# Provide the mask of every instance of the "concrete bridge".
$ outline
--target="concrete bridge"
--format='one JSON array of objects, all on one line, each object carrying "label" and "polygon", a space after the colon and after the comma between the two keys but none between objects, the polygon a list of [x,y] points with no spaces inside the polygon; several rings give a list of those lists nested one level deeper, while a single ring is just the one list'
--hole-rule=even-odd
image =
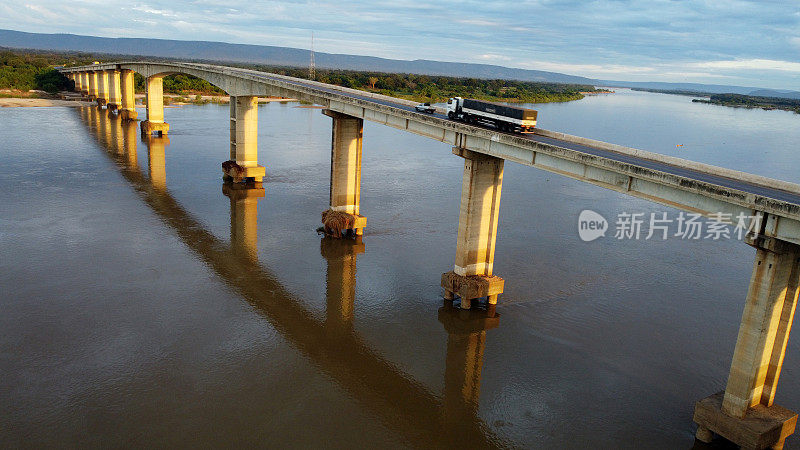
[{"label": "concrete bridge", "polygon": [[532,166],[679,209],[710,216],[721,213],[752,218],[746,242],[756,249],[751,279],[726,389],[696,403],[694,419],[698,424],[697,438],[708,442],[716,433],[746,448],[781,448],[786,437],[793,433],[798,415],[773,403],[795,309],[800,281],[800,185],[541,129],[532,135],[520,135],[449,120],[442,114],[425,115],[414,110],[415,103],[386,96],[296,78],[238,68],[190,63],[122,62],[61,69],[81,92],[123,120],[135,120],[133,72],[145,76],[147,117],[140,125],[143,135],[166,135],[170,129],[164,118],[162,77],[180,72],[201,78],[231,94],[230,159],[223,164],[223,176],[230,181],[260,183],[266,170],[257,164],[257,99],[261,96],[291,97],[323,106],[332,123],[330,211],[340,220],[339,225],[325,224],[361,235],[366,224],[359,202],[363,120],[368,120],[451,144],[454,153],[464,159],[464,173],[454,269],[441,277],[446,299],[460,298],[460,308],[470,308],[472,300],[483,297],[494,306],[505,281],[492,273],[504,164],[506,160]]}]

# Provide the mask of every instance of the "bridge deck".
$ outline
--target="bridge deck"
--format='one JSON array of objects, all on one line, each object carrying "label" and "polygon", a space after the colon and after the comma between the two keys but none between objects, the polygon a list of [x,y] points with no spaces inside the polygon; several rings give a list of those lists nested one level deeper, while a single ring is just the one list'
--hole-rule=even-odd
[{"label": "bridge deck", "polygon": [[[576,143],[565,140],[533,134],[521,134],[496,130],[492,127],[485,127],[498,133],[522,137],[537,142],[556,146],[613,160],[647,168],[679,176],[703,181],[717,185],[800,205],[800,192],[792,192],[749,182],[725,177],[658,161],[646,159],[596,147]],[[338,89],[335,85],[328,88],[322,88],[317,85],[303,82],[297,78],[290,82],[307,88],[325,91],[331,93],[342,94],[368,102],[401,109],[418,114],[414,107],[407,104],[355,94]],[[453,121],[443,114],[439,113],[423,115],[445,121]],[[257,75],[266,79],[287,82],[286,78],[278,78],[266,73]]]},{"label": "bridge deck", "polygon": [[476,126],[448,119],[441,111],[433,114],[418,113],[414,108],[416,103],[383,95],[275,74],[240,68],[194,63],[166,62],[122,62],[61,69],[66,72],[130,69],[147,76],[186,73],[201,77],[224,89],[231,95],[260,96],[272,95],[291,96],[323,105],[333,110],[408,131],[459,147],[532,166],[670,206],[707,215],[718,213],[751,215],[757,211],[772,215],[780,219],[773,228],[771,236],[800,244],[800,185],[658,154],[540,129],[533,134],[520,134],[500,131],[491,126]]}]

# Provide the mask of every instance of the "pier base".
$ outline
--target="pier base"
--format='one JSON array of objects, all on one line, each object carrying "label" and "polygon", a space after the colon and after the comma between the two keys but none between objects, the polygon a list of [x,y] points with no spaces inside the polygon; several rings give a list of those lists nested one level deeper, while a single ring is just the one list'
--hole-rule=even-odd
[{"label": "pier base", "polygon": [[169,128],[169,124],[164,122],[153,122],[146,120],[141,122],[141,131],[143,135],[149,135],[156,134],[162,136],[168,134]]},{"label": "pier base", "polygon": [[322,223],[326,234],[333,237],[340,238],[346,235],[351,234],[355,236],[363,236],[363,230],[366,226],[367,218],[362,215],[328,209],[322,213]]},{"label": "pier base", "polygon": [[743,449],[749,450],[774,449],[778,450],[782,448],[786,438],[794,432],[797,421],[798,415],[792,411],[776,405],[768,406],[758,405],[747,410],[745,418],[736,418],[723,412],[722,407],[724,392],[720,392],[696,402],[693,421],[698,424],[697,439],[703,442],[710,442],[714,433],[738,445]]},{"label": "pier base", "polygon": [[467,276],[459,275],[452,271],[442,274],[441,285],[444,290],[444,297],[448,300],[453,300],[455,296],[461,297],[461,309],[469,309],[471,306],[471,300],[487,296],[488,303],[491,305],[497,304],[498,295],[503,292],[504,282],[502,278],[495,276],[485,276],[479,275]]},{"label": "pier base", "polygon": [[265,174],[265,167],[258,165],[249,167],[245,167],[237,164],[234,161],[230,160],[222,163],[223,180],[227,182],[241,183],[242,182],[254,182],[261,183]]},{"label": "pier base", "polygon": [[135,110],[121,109],[119,111],[119,117],[123,120],[129,120],[133,121],[138,119],[138,114]]}]

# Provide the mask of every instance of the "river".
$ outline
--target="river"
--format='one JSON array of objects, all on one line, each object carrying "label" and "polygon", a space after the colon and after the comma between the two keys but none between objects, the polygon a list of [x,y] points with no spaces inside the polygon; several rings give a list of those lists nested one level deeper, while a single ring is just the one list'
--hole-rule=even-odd
[{"label": "river", "polygon": [[[613,223],[621,212],[678,216],[673,209],[521,165],[506,163],[494,272],[506,280],[494,318],[481,311],[462,313],[443,306],[439,277],[453,265],[463,162],[444,144],[370,122],[365,122],[360,211],[369,221],[361,243],[325,240],[314,232],[329,198],[330,118],[295,103],[272,103],[259,107],[259,163],[266,167],[263,198],[226,190],[221,180],[220,164],[229,154],[229,112],[227,104],[166,108],[169,139],[143,141],[137,131],[93,108],[0,108],[0,404],[0,444],[4,447],[187,447],[210,446],[301,447],[373,447],[688,448],[694,445],[693,402],[724,389],[755,251],[736,239],[616,239],[612,233],[588,243],[578,237],[579,212],[590,208]],[[537,105],[541,127],[799,183],[800,116],[789,112],[736,109],[691,102],[690,97],[620,90],[567,103]],[[790,339],[775,403],[800,411],[800,345]],[[800,438],[790,437],[785,448],[800,448]]]}]

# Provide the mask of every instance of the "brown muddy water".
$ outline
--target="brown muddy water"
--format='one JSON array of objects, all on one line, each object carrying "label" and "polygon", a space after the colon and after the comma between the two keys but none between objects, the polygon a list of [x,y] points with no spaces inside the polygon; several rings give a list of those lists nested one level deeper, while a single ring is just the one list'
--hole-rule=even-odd
[{"label": "brown muddy water", "polygon": [[[690,448],[694,445],[693,402],[724,388],[755,251],[737,240],[615,240],[612,233],[591,243],[577,237],[577,216],[589,208],[613,221],[620,212],[678,214],[675,210],[528,167],[506,164],[494,273],[507,280],[494,318],[484,311],[462,312],[443,306],[439,277],[453,265],[463,162],[446,145],[369,122],[365,124],[361,211],[370,220],[361,242],[325,240],[316,234],[320,214],[328,205],[331,120],[316,110],[275,103],[259,107],[259,163],[268,168],[263,193],[224,188],[218,165],[229,156],[228,106],[186,106],[167,110],[170,138],[143,141],[134,125],[124,124],[94,108],[0,108],[0,446],[7,448],[70,447],[365,447]],[[692,103],[685,97],[622,91],[571,103],[539,105],[540,126],[797,182],[796,148],[800,148],[800,116],[781,111],[740,110]],[[800,357],[797,338],[790,340],[776,403],[800,411]],[[800,448],[800,437],[789,437],[786,448]]]}]

